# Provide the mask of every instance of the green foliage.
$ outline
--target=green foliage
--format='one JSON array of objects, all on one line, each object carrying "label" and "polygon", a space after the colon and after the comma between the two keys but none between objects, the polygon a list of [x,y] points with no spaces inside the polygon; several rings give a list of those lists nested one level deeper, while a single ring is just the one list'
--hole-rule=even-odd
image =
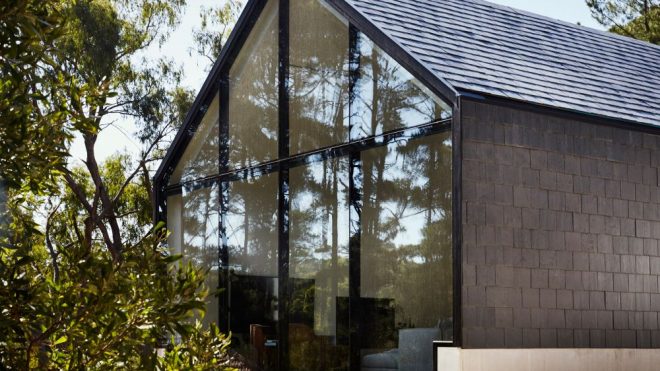
[{"label": "green foliage", "polygon": [[604,26],[609,27],[611,32],[650,42],[660,46],[660,2],[657,0],[585,0],[591,11],[593,17]]},{"label": "green foliage", "polygon": [[3,148],[0,152],[0,180],[5,181],[5,186],[16,188],[23,186],[33,191],[42,190],[45,181],[53,174],[52,170],[65,163],[66,146],[71,137],[69,133],[62,130],[68,115],[63,92],[57,89],[44,89],[45,86],[63,86],[68,83],[63,75],[44,73],[43,67],[55,64],[50,55],[55,49],[53,42],[62,35],[60,26],[63,20],[58,4],[52,2],[37,0],[7,0],[0,2],[0,142]]},{"label": "green foliage", "polygon": [[185,342],[176,342],[176,339],[172,339],[173,346],[169,348],[162,358],[159,360],[161,369],[169,371],[186,371],[227,370],[238,370],[231,367],[232,361],[227,355],[230,342],[230,336],[221,334],[215,324],[211,324],[210,329],[205,329],[200,322],[196,322],[191,336],[188,337]]},{"label": "green foliage", "polygon": [[[40,207],[40,198],[9,190],[6,218],[9,222],[6,232],[0,235],[0,363],[6,369],[180,369],[183,361],[189,369],[224,369],[227,362],[226,350],[229,339],[213,329],[207,332],[191,322],[205,310],[205,298],[208,290],[204,286],[207,270],[180,262],[180,256],[169,256],[160,243],[164,234],[163,229],[138,239],[143,233],[138,227],[131,231],[130,219],[126,218],[125,239],[132,242],[122,250],[122,260],[115,260],[96,236],[87,241],[81,231],[89,223],[78,216],[84,213],[70,190],[66,190],[57,198],[58,204],[48,217],[45,236],[40,232],[33,213]],[[109,160],[101,169],[111,192],[115,192],[125,181],[124,167],[128,156],[118,156]],[[117,203],[119,213],[125,208],[143,210],[145,205],[134,205],[135,202],[149,202],[144,186],[131,183]],[[154,348],[175,333],[184,345],[176,345],[162,359],[157,357]],[[72,172],[86,192],[93,192],[92,182],[84,178],[84,170],[80,168]],[[140,218],[147,217],[138,213],[133,222],[141,226]]]},{"label": "green foliage", "polygon": [[[60,274],[57,280],[51,278],[52,265],[42,245],[36,244],[30,249],[0,249],[1,295],[0,340],[0,364],[9,369],[154,369],[160,361],[156,357],[153,349],[159,342],[175,333],[180,335],[183,341],[201,336],[200,329],[190,324],[195,311],[203,311],[206,291],[203,286],[205,271],[190,265],[176,266],[176,261],[181,257],[170,257],[158,244],[157,237],[152,237],[123,251],[123,260],[116,264],[109,254],[102,250],[85,251],[74,247],[61,251],[58,260]],[[199,344],[203,348],[193,350],[201,353],[217,351]]]},{"label": "green foliage", "polygon": [[[215,329],[207,331],[192,323],[205,310],[205,269],[181,262],[161,248],[165,232],[160,228],[152,230],[151,180],[152,164],[162,156],[168,139],[181,124],[193,100],[192,91],[181,86],[181,71],[171,60],[147,58],[151,45],[162,44],[178,22],[185,0],[9,0],[0,2],[0,143],[4,144],[0,155],[0,368],[11,370],[40,369],[225,369],[228,339]],[[117,155],[100,164],[94,150],[99,133],[119,119],[132,121],[136,126],[136,135],[143,147],[139,156]],[[69,164],[69,147],[74,136],[81,138],[87,153],[80,167]],[[175,335],[181,342],[159,359],[155,347]]]}]

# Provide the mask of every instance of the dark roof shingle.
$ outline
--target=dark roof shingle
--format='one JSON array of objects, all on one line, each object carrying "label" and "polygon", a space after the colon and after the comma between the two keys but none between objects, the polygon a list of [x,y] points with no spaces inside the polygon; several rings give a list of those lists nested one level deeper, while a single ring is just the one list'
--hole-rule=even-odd
[{"label": "dark roof shingle", "polygon": [[345,0],[437,76],[442,78],[456,89],[482,93],[656,126],[660,126],[660,47],[632,39],[556,20],[479,0]]}]

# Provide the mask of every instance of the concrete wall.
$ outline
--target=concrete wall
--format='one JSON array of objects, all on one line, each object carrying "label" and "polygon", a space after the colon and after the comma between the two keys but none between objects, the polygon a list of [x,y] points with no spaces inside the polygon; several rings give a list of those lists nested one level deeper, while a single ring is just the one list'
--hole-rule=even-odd
[{"label": "concrete wall", "polygon": [[652,349],[496,349],[473,349],[439,348],[438,355],[437,371],[558,371],[656,371],[660,362],[660,352]]},{"label": "concrete wall", "polygon": [[660,328],[658,324],[660,307],[660,256],[658,243],[660,239],[660,194],[658,171],[660,164],[660,137],[641,133],[468,101],[463,104],[463,281],[462,304],[464,348],[635,348],[660,347]]}]

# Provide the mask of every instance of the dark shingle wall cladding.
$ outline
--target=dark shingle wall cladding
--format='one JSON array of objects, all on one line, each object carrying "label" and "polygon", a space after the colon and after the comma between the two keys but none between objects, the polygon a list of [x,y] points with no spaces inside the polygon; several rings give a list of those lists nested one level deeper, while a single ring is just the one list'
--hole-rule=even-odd
[{"label": "dark shingle wall cladding", "polygon": [[660,191],[658,174],[660,166],[660,136],[574,121],[534,113],[467,101],[463,106],[463,335],[465,348],[494,347],[660,347],[660,330],[658,314],[660,310]]}]

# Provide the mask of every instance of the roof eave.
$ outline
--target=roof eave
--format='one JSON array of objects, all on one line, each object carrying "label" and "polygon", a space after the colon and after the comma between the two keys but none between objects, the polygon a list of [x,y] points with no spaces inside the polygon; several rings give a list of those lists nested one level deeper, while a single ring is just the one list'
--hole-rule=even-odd
[{"label": "roof eave", "polygon": [[460,98],[488,104],[495,104],[516,107],[516,108],[525,107],[529,110],[540,113],[545,113],[573,120],[605,125],[654,134],[660,136],[660,126],[652,123],[592,113],[575,109],[565,108],[508,97],[485,93],[469,89],[457,88]]}]

